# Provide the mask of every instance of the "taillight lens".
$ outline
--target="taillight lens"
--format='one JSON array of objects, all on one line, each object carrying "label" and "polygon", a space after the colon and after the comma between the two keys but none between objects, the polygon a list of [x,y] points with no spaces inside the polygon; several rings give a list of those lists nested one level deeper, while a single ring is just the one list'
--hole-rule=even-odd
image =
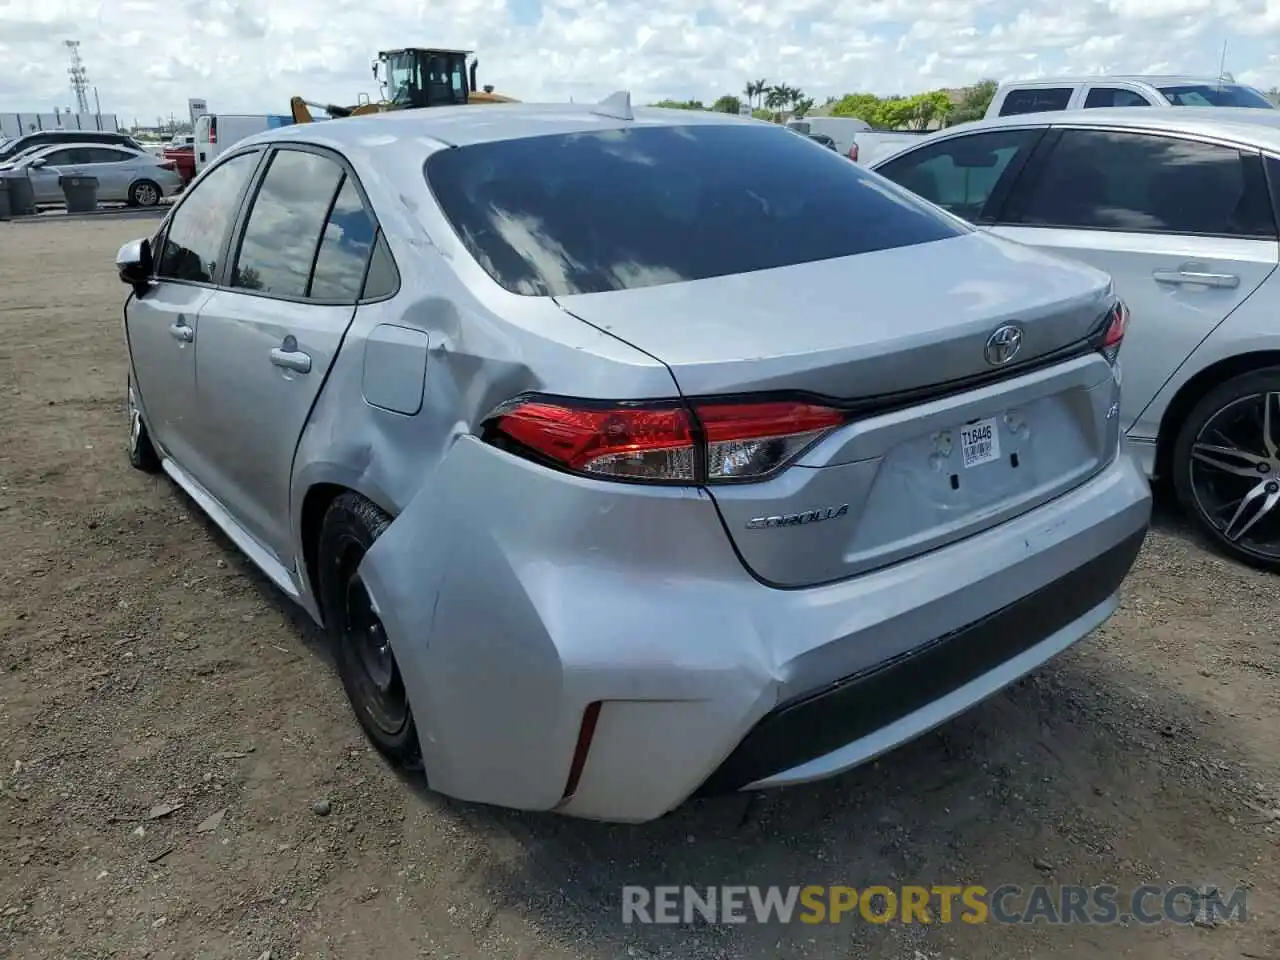
[{"label": "taillight lens", "polygon": [[849,149],[848,154],[849,159],[856,162],[858,159],[858,147],[855,142]]},{"label": "taillight lens", "polygon": [[489,438],[538,456],[569,471],[610,479],[675,484],[742,482],[765,479],[796,459],[811,444],[847,419],[843,412],[813,403],[794,401],[678,403],[604,405],[538,398],[516,399],[489,419]]},{"label": "taillight lens", "polygon": [[173,161],[163,161],[158,165],[163,169],[171,171],[176,171],[176,163]]},{"label": "taillight lens", "polygon": [[1113,364],[1117,362],[1120,349],[1127,330],[1129,319],[1129,311],[1123,302],[1117,301],[1113,307],[1109,310],[1101,327],[1097,343],[1098,350]]}]

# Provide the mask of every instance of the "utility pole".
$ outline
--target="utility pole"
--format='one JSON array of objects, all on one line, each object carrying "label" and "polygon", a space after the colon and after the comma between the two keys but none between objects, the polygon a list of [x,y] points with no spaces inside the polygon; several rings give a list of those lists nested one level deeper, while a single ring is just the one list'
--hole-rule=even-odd
[{"label": "utility pole", "polygon": [[72,89],[75,94],[78,112],[84,114],[89,114],[88,95],[89,84],[86,71],[79,53],[80,42],[76,40],[65,40],[64,45],[68,48],[71,65],[68,69]]}]

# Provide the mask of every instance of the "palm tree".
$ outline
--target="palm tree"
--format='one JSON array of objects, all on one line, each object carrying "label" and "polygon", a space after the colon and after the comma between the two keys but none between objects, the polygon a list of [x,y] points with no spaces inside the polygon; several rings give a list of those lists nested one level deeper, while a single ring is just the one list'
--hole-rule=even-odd
[{"label": "palm tree", "polygon": [[785,85],[779,85],[767,89],[765,96],[765,106],[772,111],[776,112],[787,104]]},{"label": "palm tree", "polygon": [[756,95],[757,106],[762,102],[768,88],[768,83],[767,78],[761,78],[755,81]]}]

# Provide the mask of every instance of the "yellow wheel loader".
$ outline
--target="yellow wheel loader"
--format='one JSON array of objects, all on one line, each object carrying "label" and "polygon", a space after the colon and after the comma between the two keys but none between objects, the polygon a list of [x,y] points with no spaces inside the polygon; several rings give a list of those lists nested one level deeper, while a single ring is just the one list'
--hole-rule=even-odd
[{"label": "yellow wheel loader", "polygon": [[406,48],[380,52],[372,66],[374,76],[383,91],[383,99],[374,102],[364,95],[354,106],[315,103],[296,96],[289,101],[294,123],[313,122],[312,108],[321,110],[331,118],[357,116],[393,110],[422,108],[436,106],[516,102],[511,98],[494,93],[492,85],[477,89],[476,73],[478,64],[474,59],[468,60],[472,51],[422,48]]}]

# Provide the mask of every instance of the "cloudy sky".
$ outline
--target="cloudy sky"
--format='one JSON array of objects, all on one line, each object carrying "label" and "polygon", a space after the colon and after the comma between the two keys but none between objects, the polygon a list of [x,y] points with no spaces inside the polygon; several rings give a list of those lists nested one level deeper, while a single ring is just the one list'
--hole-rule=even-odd
[{"label": "cloudy sky", "polygon": [[379,49],[408,45],[462,46],[478,51],[481,81],[523,100],[596,99],[624,86],[643,102],[666,97],[712,99],[724,92],[739,92],[750,77],[786,82],[819,99],[857,89],[883,94],[963,84],[982,77],[1009,78],[1066,72],[1184,72],[1215,75],[1224,40],[1228,43],[1227,70],[1264,88],[1280,84],[1280,0],[864,0],[431,0],[163,0],[0,0],[0,112],[47,111],[71,103],[62,39],[78,39],[91,82],[98,87],[103,111],[118,113],[123,123],[185,113],[187,97],[203,97],[220,112],[285,112],[292,93],[318,101],[352,103],[361,92],[377,95],[368,62]]}]

